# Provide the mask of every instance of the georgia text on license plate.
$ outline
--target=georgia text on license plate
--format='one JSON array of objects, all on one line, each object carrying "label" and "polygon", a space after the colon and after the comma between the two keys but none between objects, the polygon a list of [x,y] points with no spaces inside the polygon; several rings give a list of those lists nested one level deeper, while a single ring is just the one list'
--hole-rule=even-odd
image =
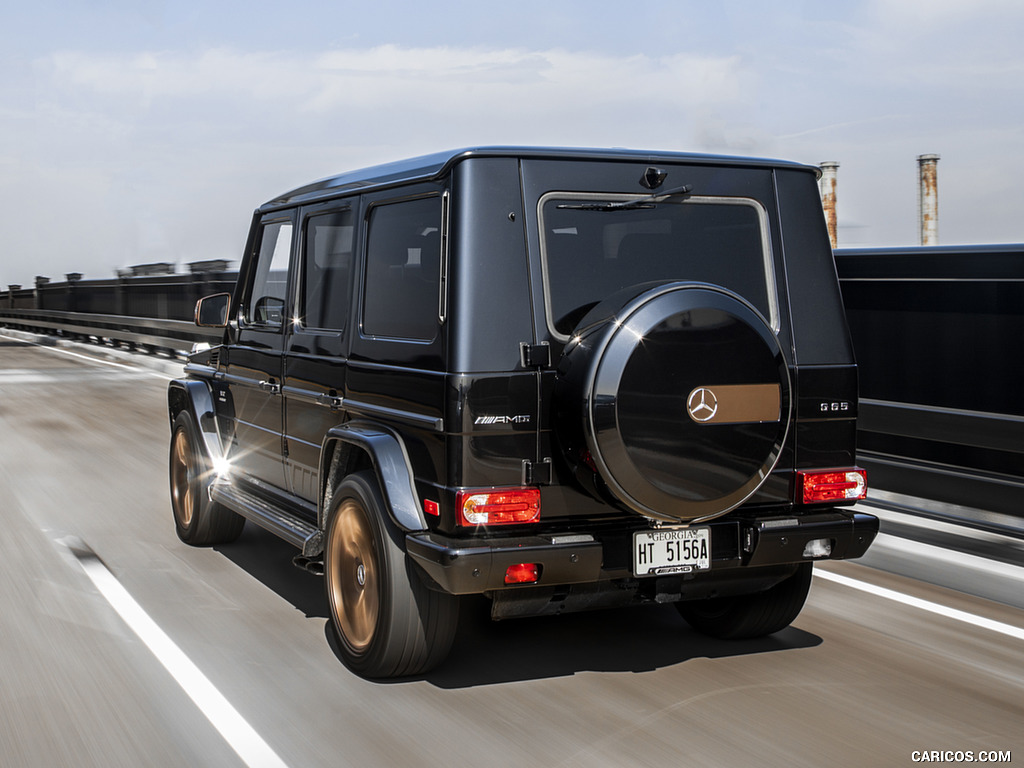
[{"label": "georgia text on license plate", "polygon": [[634,533],[633,563],[635,576],[683,573],[710,568],[710,528],[688,528],[639,531]]}]

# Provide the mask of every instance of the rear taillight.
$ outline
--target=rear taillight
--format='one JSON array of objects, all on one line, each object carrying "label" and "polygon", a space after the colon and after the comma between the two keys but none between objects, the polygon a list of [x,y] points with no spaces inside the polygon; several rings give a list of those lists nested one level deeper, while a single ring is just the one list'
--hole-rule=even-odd
[{"label": "rear taillight", "polygon": [[796,473],[800,491],[800,499],[804,504],[823,503],[855,500],[865,498],[867,494],[866,472],[862,469],[845,469],[843,470],[813,471],[800,471]]},{"label": "rear taillight", "polygon": [[535,522],[540,517],[540,490],[535,488],[519,488],[515,489],[480,490],[466,490],[457,492],[457,506],[460,524],[466,526],[523,524]]}]

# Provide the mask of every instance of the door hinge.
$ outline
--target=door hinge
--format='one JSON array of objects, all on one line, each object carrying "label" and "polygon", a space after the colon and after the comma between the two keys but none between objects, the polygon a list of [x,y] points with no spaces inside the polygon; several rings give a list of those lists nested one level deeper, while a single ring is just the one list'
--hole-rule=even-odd
[{"label": "door hinge", "polygon": [[522,465],[522,485],[550,485],[552,481],[552,464],[550,458],[545,458],[538,462],[534,462],[524,459]]},{"label": "door hinge", "polygon": [[550,367],[551,363],[551,354],[548,342],[542,342],[536,345],[525,342],[520,342],[521,360],[522,365],[526,368],[543,368]]}]

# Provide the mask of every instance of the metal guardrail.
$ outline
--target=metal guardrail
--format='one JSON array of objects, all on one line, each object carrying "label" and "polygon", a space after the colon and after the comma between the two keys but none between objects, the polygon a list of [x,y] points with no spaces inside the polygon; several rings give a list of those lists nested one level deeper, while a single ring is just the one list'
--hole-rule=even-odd
[{"label": "metal guardrail", "polygon": [[1017,474],[990,471],[978,466],[965,466],[955,461],[936,461],[915,457],[914,453],[926,453],[937,444],[951,447],[955,451],[974,448],[987,452],[998,452],[1017,457],[1019,463],[1024,464],[1024,418],[1010,415],[967,411],[864,399],[859,403],[858,434],[861,439],[869,435],[877,438],[886,436],[920,441],[916,448],[906,447],[906,441],[893,446],[890,450],[859,450],[859,461],[868,471],[872,487],[970,508],[976,508],[1024,518],[1024,478]]},{"label": "metal guardrail", "polygon": [[220,329],[201,329],[191,321],[117,315],[110,315],[48,310],[22,310],[0,309],[0,324],[17,329],[86,340],[121,342],[146,348],[152,351],[159,350],[188,351],[195,342],[216,343],[222,336]]},{"label": "metal guardrail", "polygon": [[171,264],[150,264],[131,268],[113,279],[83,280],[81,274],[71,273],[64,282],[52,282],[46,277],[36,277],[34,287],[11,286],[0,294],[0,325],[47,334],[130,344],[152,349],[186,351],[196,342],[214,342],[221,337],[220,331],[197,328],[193,322],[194,305],[201,296],[233,290],[238,273],[228,270],[225,260],[191,263],[189,273],[177,274]]}]

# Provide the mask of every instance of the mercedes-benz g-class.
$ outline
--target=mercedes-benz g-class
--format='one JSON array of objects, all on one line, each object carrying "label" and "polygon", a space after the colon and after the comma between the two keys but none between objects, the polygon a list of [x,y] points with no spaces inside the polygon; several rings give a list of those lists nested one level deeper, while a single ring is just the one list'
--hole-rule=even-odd
[{"label": "mercedes-benz g-class", "polygon": [[255,211],[235,293],[205,297],[196,308],[197,324],[225,328],[222,343],[192,352],[183,378],[170,383],[170,484],[177,535],[194,546],[236,539],[246,518],[297,546],[296,564],[323,574],[333,629],[346,664],[368,678],[420,674],[445,658],[454,637],[460,595],[486,595],[496,619],[649,602],[673,602],[694,630],[723,638],[757,637],[789,626],[804,606],[814,561],[860,557],[877,534],[878,519],[850,508],[865,494],[865,475],[855,464],[857,375],[813,167],[778,161],[640,151],[480,148],[425,157],[330,177],[275,198]]}]

